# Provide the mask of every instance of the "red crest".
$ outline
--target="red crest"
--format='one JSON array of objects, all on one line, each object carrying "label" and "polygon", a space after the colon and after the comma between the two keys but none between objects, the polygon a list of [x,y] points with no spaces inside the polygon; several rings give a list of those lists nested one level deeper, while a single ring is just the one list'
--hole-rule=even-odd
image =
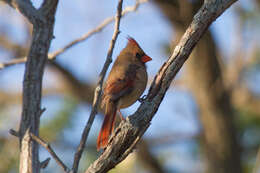
[{"label": "red crest", "polygon": [[137,44],[136,40],[129,36],[126,38],[128,39],[128,43],[134,44],[135,45],[139,47],[140,47],[138,43]]}]

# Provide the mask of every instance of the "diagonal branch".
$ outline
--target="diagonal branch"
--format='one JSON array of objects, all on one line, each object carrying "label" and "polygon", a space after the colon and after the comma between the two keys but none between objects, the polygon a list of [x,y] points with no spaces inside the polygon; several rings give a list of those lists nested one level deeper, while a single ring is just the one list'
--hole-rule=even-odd
[{"label": "diagonal branch", "polygon": [[[62,54],[69,49],[81,43],[89,38],[95,34],[102,31],[102,30],[116,19],[116,15],[114,18],[114,16],[106,19],[100,24],[95,28],[89,31],[85,34],[69,43],[65,46],[62,48],[57,50],[57,51],[48,54],[48,60],[53,60],[58,56]],[[122,17],[127,15],[128,13],[137,11],[137,10],[142,3],[148,2],[148,0],[137,0],[135,5],[134,6],[130,6],[125,8],[122,13]],[[19,61],[15,59],[11,60],[10,62],[4,63],[0,63],[0,70],[6,67],[8,67],[17,64],[24,63],[27,61],[27,57],[21,57]],[[44,9],[44,6],[42,6],[42,9]]]},{"label": "diagonal branch", "polygon": [[6,63],[0,63],[0,70],[5,68],[6,67],[12,66],[18,64],[20,64],[26,62],[27,58],[21,58],[17,59],[14,59]]},{"label": "diagonal branch", "polygon": [[125,122],[120,123],[119,127],[115,131],[113,135],[110,139],[109,143],[106,149],[102,155],[87,169],[85,173],[107,172],[114,167],[120,162],[125,159],[132,150],[135,144],[141,137],[150,125],[150,122],[157,111],[163,99],[165,94],[169,87],[172,81],[184,63],[188,58],[193,49],[207,29],[212,22],[226,10],[229,6],[233,4],[237,0],[212,0],[210,1],[205,1],[201,9],[197,13],[194,17],[192,22],[181,39],[178,45],[176,46],[174,51],[167,61],[163,65],[157,74],[150,88],[147,99],[142,103],[138,109],[133,115],[129,116]]},{"label": "diagonal branch", "polygon": [[[59,55],[63,53],[67,50],[80,43],[86,40],[95,34],[102,31],[107,25],[111,23],[115,20],[116,20],[117,16],[113,16],[106,19],[100,24],[95,28],[89,31],[85,34],[80,37],[81,38],[76,39],[68,44],[64,47],[58,50],[53,53],[50,54],[49,59],[54,59]],[[131,7],[126,7],[123,11],[121,15],[122,17],[131,12],[133,12],[137,10],[140,5],[141,4],[146,2],[149,0],[137,0],[135,5]]]},{"label": "diagonal branch", "polygon": [[102,90],[103,82],[108,68],[112,61],[112,57],[113,51],[119,32],[120,20],[121,20],[122,12],[122,8],[123,0],[119,0],[118,2],[117,11],[115,22],[115,27],[111,42],[109,47],[105,63],[100,74],[99,73],[99,78],[96,89],[95,90],[94,98],[92,108],[89,119],[88,120],[83,131],[80,143],[74,156],[73,171],[75,173],[77,172],[79,164],[80,159],[82,155],[84,147],[91,127],[94,121],[95,116],[97,112],[100,101]]},{"label": "diagonal branch", "polygon": [[54,159],[62,168],[65,173],[69,173],[70,171],[70,170],[62,161],[57,155],[49,144],[37,136],[35,136],[35,135],[31,133],[30,135],[32,138],[34,140],[39,144],[43,146],[51,155]]}]

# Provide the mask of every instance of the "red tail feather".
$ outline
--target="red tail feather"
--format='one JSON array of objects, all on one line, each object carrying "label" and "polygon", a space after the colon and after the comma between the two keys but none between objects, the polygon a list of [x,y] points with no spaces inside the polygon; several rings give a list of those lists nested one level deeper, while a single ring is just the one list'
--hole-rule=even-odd
[{"label": "red tail feather", "polygon": [[101,150],[99,149],[104,148],[107,146],[109,138],[114,128],[116,115],[116,105],[115,107],[114,103],[111,102],[106,105],[106,113],[105,118],[102,125],[101,129],[98,136],[97,143],[97,150]]}]

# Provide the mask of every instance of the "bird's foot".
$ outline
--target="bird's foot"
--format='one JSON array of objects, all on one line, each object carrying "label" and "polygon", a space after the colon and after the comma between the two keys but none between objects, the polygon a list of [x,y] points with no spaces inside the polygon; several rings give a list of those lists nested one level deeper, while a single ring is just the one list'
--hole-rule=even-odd
[{"label": "bird's foot", "polygon": [[141,103],[145,101],[147,97],[147,95],[143,95],[142,97],[137,100]]}]

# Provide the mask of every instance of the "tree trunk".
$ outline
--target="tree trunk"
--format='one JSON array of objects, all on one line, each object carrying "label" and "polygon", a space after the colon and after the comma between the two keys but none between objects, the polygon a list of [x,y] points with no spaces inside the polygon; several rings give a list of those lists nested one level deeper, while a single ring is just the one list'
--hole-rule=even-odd
[{"label": "tree trunk", "polygon": [[20,145],[21,152],[20,153],[20,164],[19,173],[40,173],[39,152],[39,148],[37,143],[31,139],[30,133],[32,133],[37,137],[39,133],[40,117],[43,111],[41,108],[42,81],[44,69],[48,56],[49,47],[53,36],[54,18],[58,1],[59,0],[45,0],[40,8],[36,10],[29,1],[25,1],[23,5],[17,3],[19,11],[28,18],[33,25],[32,41],[28,55],[25,67],[25,71],[23,85],[23,95],[22,114],[19,131]]}]

